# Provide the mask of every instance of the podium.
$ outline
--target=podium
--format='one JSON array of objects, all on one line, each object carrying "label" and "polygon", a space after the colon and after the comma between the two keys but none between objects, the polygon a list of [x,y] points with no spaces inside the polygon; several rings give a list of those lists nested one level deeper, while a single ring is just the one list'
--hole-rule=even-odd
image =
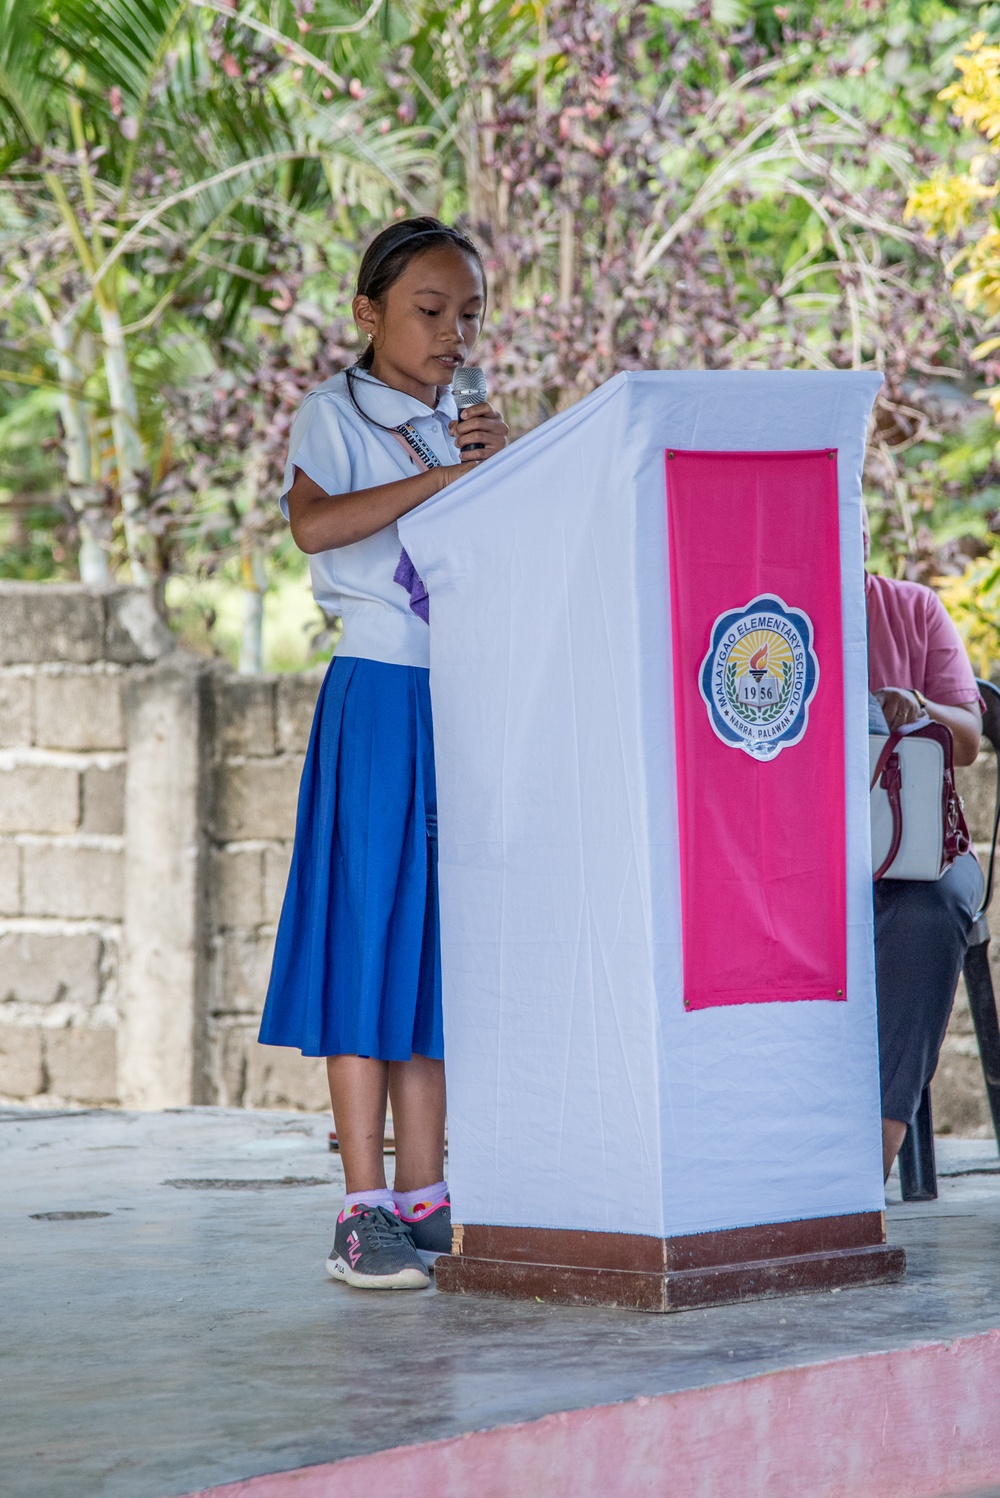
[{"label": "podium", "polygon": [[439,1290],[665,1311],[899,1278],[905,1256],[885,1244],[871,898],[861,476],[868,419],[881,377],[871,373],[623,373],[400,521],[401,537],[431,595],[431,688],[436,737],[440,902],[454,1252],[436,1267]]}]

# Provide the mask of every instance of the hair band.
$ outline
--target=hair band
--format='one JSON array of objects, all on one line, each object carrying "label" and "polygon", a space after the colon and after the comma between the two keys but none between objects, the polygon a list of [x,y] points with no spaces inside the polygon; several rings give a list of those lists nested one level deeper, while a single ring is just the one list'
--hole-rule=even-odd
[{"label": "hair band", "polygon": [[435,228],[416,231],[382,249],[369,269],[369,277],[373,276],[378,268],[389,255],[420,238],[435,236],[446,236],[478,258],[476,248],[468,238],[446,225]]}]

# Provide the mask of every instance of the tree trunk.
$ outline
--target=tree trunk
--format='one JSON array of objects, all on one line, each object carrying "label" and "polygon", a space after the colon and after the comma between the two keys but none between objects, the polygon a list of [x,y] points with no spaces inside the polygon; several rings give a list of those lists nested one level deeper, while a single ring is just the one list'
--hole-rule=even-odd
[{"label": "tree trunk", "polygon": [[103,304],[99,306],[104,348],[104,360],[111,406],[111,420],[126,541],[133,579],[137,585],[148,586],[152,579],[150,538],[144,523],[146,464],[146,455],[138,424],[138,405],[119,314],[117,308]]},{"label": "tree trunk", "polygon": [[559,209],[559,279],[558,304],[561,310],[567,312],[571,309],[575,282],[576,223],[572,201],[569,195],[573,192],[574,184],[572,179],[568,178],[565,185],[566,196],[562,199]]},{"label": "tree trunk", "polygon": [[262,518],[258,509],[258,502],[265,480],[267,469],[265,455],[259,447],[247,452],[242,481],[238,488],[237,503],[242,518],[240,536],[242,600],[242,633],[238,670],[240,674],[257,674],[263,670],[263,613],[264,597],[267,587],[267,575],[258,537]]},{"label": "tree trunk", "polygon": [[242,631],[238,670],[240,674],[248,675],[261,673],[263,669],[263,604],[266,587],[266,575],[259,549],[247,537],[243,543],[241,561],[242,591]]},{"label": "tree trunk", "polygon": [[81,580],[90,587],[106,587],[110,579],[108,560],[108,536],[100,491],[94,482],[88,413],[86,405],[79,395],[85,376],[75,346],[74,329],[71,322],[53,320],[48,326],[56,354],[60,386],[59,406],[63,429],[63,438],[69,499],[76,515],[80,539],[78,561]]}]

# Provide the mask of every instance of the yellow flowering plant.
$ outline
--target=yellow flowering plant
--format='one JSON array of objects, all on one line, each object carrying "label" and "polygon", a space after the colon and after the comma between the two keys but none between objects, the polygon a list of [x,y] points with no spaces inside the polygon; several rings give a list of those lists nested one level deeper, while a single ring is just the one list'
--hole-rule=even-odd
[{"label": "yellow flowering plant", "polygon": [[989,679],[994,665],[1000,657],[1000,547],[995,547],[988,556],[975,559],[961,576],[935,578],[935,588],[959,630],[977,676]]},{"label": "yellow flowering plant", "polygon": [[[1000,166],[1000,45],[987,45],[984,32],[977,32],[969,38],[964,50],[954,60],[962,77],[938,93],[965,127],[977,130],[987,144],[986,151],[972,156],[964,172],[940,175],[913,187],[905,209],[906,220],[921,219],[928,233],[953,239],[972,226],[977,209],[995,204],[1000,188],[996,179]],[[970,310],[986,313],[992,321],[1000,317],[1000,215],[994,212],[971,242],[958,251],[948,268],[956,277],[953,290]],[[973,353],[981,359],[1000,346],[1000,335],[985,339]],[[989,398],[996,415],[1000,391]]]},{"label": "yellow flowering plant", "polygon": [[[983,139],[984,149],[971,156],[964,171],[939,175],[912,188],[905,210],[906,220],[919,219],[929,234],[953,240],[971,231],[970,241],[960,248],[948,265],[955,295],[972,311],[986,315],[988,336],[973,350],[973,358],[985,359],[1000,347],[1000,334],[992,331],[1000,321],[1000,212],[997,208],[1000,183],[1000,45],[988,44],[984,31],[973,34],[954,61],[960,77],[938,94],[967,129],[975,130]],[[960,576],[935,578],[935,587],[963,637],[977,674],[987,677],[1000,655],[1000,540],[993,538],[989,553],[974,560]],[[991,407],[995,421],[1000,422],[1000,387],[979,394]]]}]

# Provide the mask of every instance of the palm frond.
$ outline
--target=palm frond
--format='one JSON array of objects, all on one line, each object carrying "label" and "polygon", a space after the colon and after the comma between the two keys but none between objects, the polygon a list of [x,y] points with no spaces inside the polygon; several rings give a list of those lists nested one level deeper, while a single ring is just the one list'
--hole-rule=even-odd
[{"label": "palm frond", "polygon": [[191,11],[187,0],[101,0],[99,6],[88,0],[60,0],[48,31],[52,42],[65,52],[72,66],[83,71],[82,86],[106,94],[115,86],[121,91],[124,110],[131,115],[143,107],[153,84],[180,29],[191,24]]},{"label": "palm frond", "polygon": [[46,9],[45,0],[0,0],[0,114],[4,127],[0,148],[0,172],[5,171],[27,148],[38,145],[44,140],[49,124],[49,82],[39,65]]}]

